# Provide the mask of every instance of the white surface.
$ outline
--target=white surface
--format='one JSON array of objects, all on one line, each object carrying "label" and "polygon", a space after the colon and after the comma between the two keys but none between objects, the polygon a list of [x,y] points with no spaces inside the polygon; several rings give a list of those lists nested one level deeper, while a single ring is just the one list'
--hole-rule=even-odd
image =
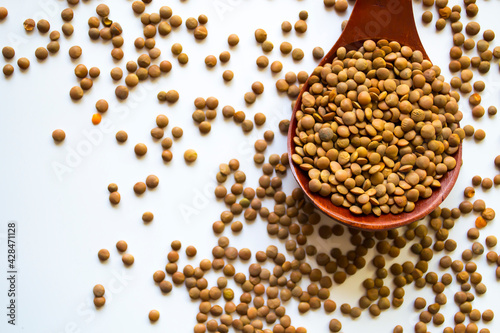
[{"label": "white surface", "polygon": [[[199,248],[196,260],[187,260],[182,252],[179,267],[211,256],[211,249],[217,241],[210,228],[226,205],[215,201],[212,192],[219,163],[238,157],[247,176],[247,186],[256,186],[260,171],[252,162],[253,142],[269,127],[277,135],[265,154],[285,152],[285,140],[276,127],[279,121],[290,116],[290,99],[276,94],[274,82],[288,71],[312,70],[315,65],[310,52],[318,45],[328,51],[340,34],[340,25],[350,11],[341,15],[325,8],[320,0],[289,1],[227,0],[154,1],[145,10],[152,13],[165,3],[183,18],[207,14],[209,36],[204,42],[196,42],[184,25],[165,37],[155,38],[164,58],[174,64],[171,73],[133,89],[126,103],[117,102],[109,72],[115,66],[124,67],[127,60],[137,58],[141,53],[135,50],[132,40],[142,35],[142,25],[130,8],[131,1],[106,1],[111,9],[110,18],[121,23],[123,30],[125,59],[115,63],[111,57],[112,44],[89,41],[87,19],[94,14],[97,1],[86,1],[75,7],[75,34],[70,38],[60,37],[61,50],[41,63],[36,60],[33,50],[48,43],[48,35],[24,32],[22,22],[28,17],[49,19],[52,29],[60,29],[62,22],[59,12],[66,6],[66,1],[4,1],[10,16],[0,24],[0,46],[15,46],[16,58],[27,56],[32,64],[23,74],[13,62],[16,71],[10,79],[0,78],[1,114],[0,128],[2,160],[0,167],[0,234],[5,235],[7,221],[14,220],[19,224],[18,237],[18,325],[15,329],[6,323],[5,238],[1,239],[1,332],[192,332],[199,303],[190,301],[185,287],[175,287],[170,296],[163,296],[152,280],[153,271],[164,268],[171,240],[180,239],[185,247],[191,244]],[[304,326],[311,332],[328,332],[328,321],[333,317],[341,319],[344,332],[370,331],[389,332],[399,323],[411,333],[419,314],[413,310],[413,299],[423,295],[431,305],[434,295],[430,289],[416,290],[413,285],[406,288],[405,304],[400,308],[386,311],[374,319],[365,311],[357,321],[341,315],[339,309],[332,315],[326,315],[322,309],[298,316],[295,300],[286,306],[295,327]],[[497,172],[493,164],[500,137],[495,117],[472,120],[466,99],[459,104],[465,116],[462,123],[486,130],[487,138],[479,145],[468,139],[464,144],[464,163],[457,185],[444,206],[454,208],[462,199],[462,192],[474,174],[492,178]],[[434,24],[438,13],[433,8],[434,22],[425,28],[421,25],[422,4],[414,1],[415,15],[422,41],[431,58],[449,79],[448,52],[452,44],[449,27],[436,35]],[[152,141],[149,133],[159,113],[166,114],[170,120],[167,136],[174,125],[184,128],[184,137],[174,142],[172,163],[164,164],[160,157],[161,145]],[[225,233],[237,248],[249,247],[253,254],[273,243],[286,251],[280,241],[267,235],[265,222],[246,224],[240,237]],[[202,137],[191,119],[196,96],[216,96],[220,101],[218,117],[212,122],[212,133]],[[269,55],[270,61],[279,60],[285,65],[282,75],[271,75],[270,70],[258,70],[254,61],[262,52],[252,35],[256,28],[264,28],[276,48]],[[266,113],[268,121],[264,127],[244,136],[241,127],[223,119],[220,111],[224,105],[231,105],[252,117],[258,111]],[[78,63],[101,68],[101,75],[79,103],[69,99],[69,89],[78,83],[72,71]],[[477,262],[489,292],[473,301],[474,308],[500,310],[496,297],[499,291],[493,268],[483,255]],[[362,292],[359,282],[375,273],[370,264],[343,285],[332,287],[332,297],[339,305],[346,301],[355,306]],[[90,152],[58,179],[52,164],[66,162],[72,151],[87,144],[86,131],[97,133]],[[231,50],[231,61],[208,71],[203,64],[205,56],[227,50],[227,35],[237,32],[242,42]],[[476,217],[470,214],[459,220],[449,236],[460,244],[451,257],[459,258],[462,250],[471,246],[465,235]],[[499,33],[498,2],[478,0],[480,22]],[[308,31],[303,37],[292,33],[283,36],[280,26],[283,19],[294,23],[301,9],[309,10]],[[492,64],[490,73],[482,78],[487,84],[483,106],[498,105],[498,64]],[[95,102],[102,97],[108,100],[111,109],[103,116],[112,130],[103,133],[104,125],[94,126],[90,122]],[[459,288],[455,283],[446,290],[449,302],[442,310],[448,320],[439,329],[429,324],[429,331],[436,332],[453,323],[453,315],[458,309],[452,295]],[[137,198],[132,190],[133,185],[150,174],[160,177],[160,187]],[[279,44],[285,40],[304,50],[306,59],[297,63],[279,53]],[[243,95],[255,80],[262,81],[267,89],[252,107],[244,104]],[[120,239],[126,240],[136,261],[132,267],[125,269],[114,245]],[[92,303],[92,288],[97,282],[106,286],[107,305],[97,312]],[[159,90],[178,89],[181,97],[175,105],[159,104],[155,96]],[[180,41],[191,61],[182,68],[170,52],[170,45]],[[476,195],[499,212],[497,188],[486,192],[478,189]],[[115,208],[109,204],[107,184],[117,182],[123,201]],[[185,165],[182,155],[187,148],[194,148],[200,156],[192,166]],[[55,145],[50,133],[57,128],[63,128],[68,136],[62,145]],[[135,158],[133,147],[138,142],[146,143],[149,153],[142,159]],[[82,45],[83,56],[72,62],[67,53],[71,45]],[[328,251],[335,246],[349,246],[317,238],[319,250]],[[124,145],[118,145],[113,135],[120,129],[126,130],[130,137]],[[112,257],[102,265],[96,255],[100,248],[109,248]],[[499,230],[496,221],[481,231],[480,241]],[[159,309],[161,316],[158,323],[150,325],[147,315],[151,309]],[[225,69],[232,69],[236,75],[232,83],[224,83],[221,76]],[[147,226],[141,221],[141,214],[152,210],[156,219]],[[296,184],[289,172],[283,182],[288,193]],[[396,261],[416,260],[405,249]],[[214,285],[216,276],[209,274],[209,284]],[[237,264],[237,269],[247,273],[245,266]],[[487,326],[493,332],[497,319]],[[463,2],[450,0],[450,7]],[[430,266],[437,267],[437,255]]]}]

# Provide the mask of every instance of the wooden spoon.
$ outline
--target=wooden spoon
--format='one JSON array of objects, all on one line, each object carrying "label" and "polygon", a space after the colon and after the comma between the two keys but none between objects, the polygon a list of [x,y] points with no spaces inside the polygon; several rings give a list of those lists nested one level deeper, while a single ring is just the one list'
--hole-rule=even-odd
[{"label": "wooden spoon", "polygon": [[[357,0],[352,11],[350,18],[344,30],[338,40],[326,56],[321,60],[319,67],[332,62],[336,55],[337,49],[343,46],[348,50],[357,49],[362,46],[363,41],[370,39],[376,41],[382,39],[399,42],[403,46],[408,46],[414,50],[421,51],[425,59],[429,60],[418,35],[413,16],[412,0]],[[457,179],[462,162],[462,145],[453,156],[457,162],[457,166],[440,179],[441,187],[434,190],[430,198],[418,200],[415,204],[415,210],[409,213],[391,214],[382,214],[379,218],[373,214],[367,215],[354,215],[347,208],[335,206],[330,200],[330,196],[324,197],[310,191],[309,186],[309,178],[306,172],[299,168],[291,159],[292,155],[295,151],[295,145],[293,139],[296,133],[297,122],[295,116],[296,112],[300,109],[302,94],[310,88],[307,81],[303,87],[297,100],[292,115],[288,135],[287,146],[292,172],[300,186],[315,205],[327,215],[351,227],[366,230],[384,230],[399,227],[420,219],[426,216],[442,203],[452,189]]]}]

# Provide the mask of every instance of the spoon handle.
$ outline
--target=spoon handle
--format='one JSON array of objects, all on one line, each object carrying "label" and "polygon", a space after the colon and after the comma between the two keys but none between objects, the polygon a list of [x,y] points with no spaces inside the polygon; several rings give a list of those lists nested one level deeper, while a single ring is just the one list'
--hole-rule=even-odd
[{"label": "spoon handle", "polygon": [[357,0],[352,11],[350,18],[344,30],[334,48],[370,39],[376,40],[385,39],[398,42],[402,45],[406,45],[423,53],[424,58],[428,58],[423,46],[418,35],[413,15],[412,0]]}]

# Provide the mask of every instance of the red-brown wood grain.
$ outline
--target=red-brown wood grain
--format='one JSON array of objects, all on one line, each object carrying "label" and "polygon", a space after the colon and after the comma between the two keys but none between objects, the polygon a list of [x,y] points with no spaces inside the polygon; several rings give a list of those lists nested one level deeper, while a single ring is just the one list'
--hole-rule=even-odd
[{"label": "red-brown wood grain", "polygon": [[[331,63],[335,57],[337,49],[343,46],[349,49],[358,49],[364,40],[370,39],[375,40],[386,39],[390,41],[396,41],[413,49],[421,51],[425,59],[429,59],[420,40],[415,24],[411,0],[357,0],[352,11],[350,18],[343,32],[336,43],[318,65],[322,66],[327,63]],[[435,189],[430,198],[418,200],[415,204],[415,210],[409,213],[391,214],[383,214],[379,217],[372,214],[359,216],[351,213],[348,208],[334,206],[330,200],[330,196],[324,197],[310,191],[308,186],[309,180],[307,173],[299,168],[291,159],[295,149],[293,139],[295,135],[297,124],[295,117],[296,111],[300,109],[302,93],[310,88],[307,81],[303,87],[293,110],[287,139],[288,151],[292,173],[308,198],[322,211],[330,217],[350,227],[366,230],[385,230],[403,226],[426,216],[442,203],[451,191],[458,177],[462,161],[462,144],[453,156],[457,161],[457,166],[440,179],[441,185],[440,189]]]}]

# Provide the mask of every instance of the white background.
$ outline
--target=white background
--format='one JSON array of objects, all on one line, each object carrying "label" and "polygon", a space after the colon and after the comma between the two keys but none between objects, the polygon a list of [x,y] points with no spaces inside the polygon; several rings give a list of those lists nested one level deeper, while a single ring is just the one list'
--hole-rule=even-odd
[{"label": "white background", "polygon": [[[315,65],[311,52],[315,46],[322,46],[326,53],[340,35],[341,21],[348,18],[353,2],[346,13],[340,14],[325,8],[320,0],[289,1],[229,0],[153,1],[145,11],[152,12],[167,4],[184,19],[204,13],[209,17],[207,40],[198,43],[184,25],[165,37],[156,36],[157,45],[162,51],[161,59],[171,60],[173,67],[171,73],[133,89],[126,103],[119,103],[114,96],[115,84],[108,74],[110,70],[138,57],[142,53],[134,49],[133,40],[142,35],[142,25],[131,9],[131,1],[106,1],[111,9],[110,18],[122,24],[125,56],[119,63],[111,60],[111,43],[89,40],[87,21],[95,12],[96,1],[86,1],[73,8],[75,33],[70,38],[60,37],[60,52],[39,63],[34,56],[35,49],[49,42],[48,34],[25,33],[21,23],[27,18],[48,18],[52,29],[61,29],[60,11],[66,7],[66,0],[2,1],[9,11],[9,17],[0,23],[0,46],[11,45],[16,50],[14,75],[7,79],[0,77],[0,153],[0,223],[1,229],[0,332],[192,332],[199,302],[191,302],[184,287],[175,287],[170,295],[164,297],[152,280],[153,271],[165,268],[171,240],[180,239],[185,246],[193,244],[199,251],[195,260],[187,260],[183,251],[179,265],[196,264],[203,258],[211,258],[211,249],[218,242],[212,231],[212,224],[226,207],[215,199],[212,190],[219,164],[238,157],[247,176],[247,185],[255,187],[261,172],[253,163],[253,143],[269,127],[277,134],[265,155],[285,152],[285,139],[276,127],[279,121],[290,116],[290,99],[276,93],[274,82],[288,71],[312,71]],[[376,319],[366,311],[356,321],[344,316],[338,311],[327,316],[322,309],[299,316],[295,299],[286,306],[294,327],[305,326],[309,332],[328,332],[328,321],[333,317],[341,319],[344,332],[372,331],[389,333],[398,323],[411,332],[419,317],[412,304],[416,296],[424,296],[431,305],[434,295],[430,289],[417,290],[411,285],[406,288],[405,304],[398,309],[389,309]],[[453,208],[461,202],[463,189],[475,174],[492,178],[497,172],[492,161],[498,152],[499,133],[496,116],[473,121],[465,99],[460,104],[464,117],[463,123],[487,130],[487,138],[479,144],[469,139],[464,142],[464,164],[456,186],[443,206]],[[5,232],[10,219],[18,222],[18,327],[6,325],[6,261]],[[420,18],[423,11],[421,1],[414,1],[414,8],[420,36],[430,57],[448,78],[449,49],[452,45],[449,25],[437,34],[434,27],[437,13],[433,7],[434,22],[424,27]],[[245,226],[240,236],[224,233],[237,248],[249,247],[254,253],[273,243],[285,251],[280,241],[267,235],[265,223],[259,220]],[[161,159],[161,145],[149,135],[158,114],[166,114],[170,120],[167,136],[174,125],[184,128],[184,136],[173,144],[173,162],[166,164]],[[216,96],[220,101],[218,117],[212,123],[212,133],[202,137],[192,120],[193,100],[197,97]],[[472,306],[482,311],[490,307],[500,313],[495,267],[487,264],[484,254],[477,261],[489,292],[475,300]],[[332,297],[339,305],[347,301],[354,306],[363,294],[360,281],[375,274],[370,264],[342,285],[332,287]],[[256,28],[264,28],[275,47],[268,58],[282,61],[285,67],[280,75],[272,75],[269,69],[258,71],[254,60],[263,53],[252,35]],[[78,63],[101,68],[101,75],[80,102],[71,102],[68,89],[79,83],[72,71]],[[267,114],[267,125],[246,135],[235,122],[224,120],[219,110],[230,104],[251,118],[257,111]],[[471,247],[465,233],[474,223],[475,215],[471,214],[458,220],[450,235],[460,246],[451,257],[459,258],[462,250]],[[231,61],[208,71],[203,58],[228,49],[227,36],[236,32],[242,42],[231,50]],[[478,1],[480,22],[483,28],[498,29],[498,1]],[[53,167],[54,163],[66,164],[71,152],[88,144],[87,131],[94,131],[95,144],[90,144],[91,151],[58,177]],[[481,77],[488,85],[482,99],[485,107],[498,104],[498,66],[495,62],[489,74]],[[309,10],[308,31],[302,37],[292,33],[283,36],[280,26],[283,19],[294,23],[302,9]],[[102,98],[108,100],[111,109],[103,116],[113,130],[103,132],[104,125],[92,126],[91,121],[95,102]],[[446,291],[449,303],[442,309],[448,320],[439,329],[429,324],[429,332],[440,332],[446,325],[453,325],[453,315],[457,310],[452,294],[460,288],[454,282]],[[138,198],[132,191],[133,185],[150,174],[156,174],[160,180],[159,187]],[[120,239],[126,240],[136,261],[132,267],[125,269],[114,245]],[[279,44],[286,40],[305,51],[304,61],[296,62],[280,53]],[[243,95],[257,79],[265,84],[265,91],[251,107],[244,104]],[[97,312],[92,303],[92,288],[97,282],[106,286],[107,304]],[[175,105],[159,104],[155,96],[160,90],[178,89],[181,98]],[[337,246],[349,249],[346,241],[333,238],[327,241],[315,236],[312,240],[322,252]],[[174,42],[180,42],[191,60],[182,68],[169,50]],[[478,188],[476,198],[484,199],[488,207],[500,208],[496,189],[484,192]],[[107,184],[117,182],[122,198],[121,204],[114,208],[109,204]],[[68,136],[62,145],[55,145],[50,134],[57,128],[63,128]],[[199,156],[193,165],[186,165],[182,156],[187,148],[195,148]],[[140,141],[149,147],[145,158],[136,158],[132,148]],[[68,57],[68,48],[80,44],[83,56],[74,62]],[[126,144],[118,145],[113,135],[123,128],[130,136]],[[15,63],[21,56],[29,57],[31,65],[27,71],[21,72]],[[499,230],[496,221],[481,231],[480,241]],[[100,248],[108,248],[112,257],[102,265],[96,256]],[[157,324],[151,325],[146,315],[152,309],[159,309],[161,316]],[[221,76],[225,69],[232,69],[236,75],[232,83],[224,83]],[[288,194],[296,184],[290,172],[284,179],[284,187]],[[140,218],[145,210],[155,213],[154,221],[146,226]],[[405,248],[395,262],[415,259]],[[429,267],[438,270],[436,256]],[[209,284],[214,285],[216,276],[209,274]],[[235,264],[239,271],[247,272],[246,266]],[[450,1],[450,7],[463,1]],[[463,11],[464,26],[468,19]],[[472,57],[475,50],[466,53]]]}]

